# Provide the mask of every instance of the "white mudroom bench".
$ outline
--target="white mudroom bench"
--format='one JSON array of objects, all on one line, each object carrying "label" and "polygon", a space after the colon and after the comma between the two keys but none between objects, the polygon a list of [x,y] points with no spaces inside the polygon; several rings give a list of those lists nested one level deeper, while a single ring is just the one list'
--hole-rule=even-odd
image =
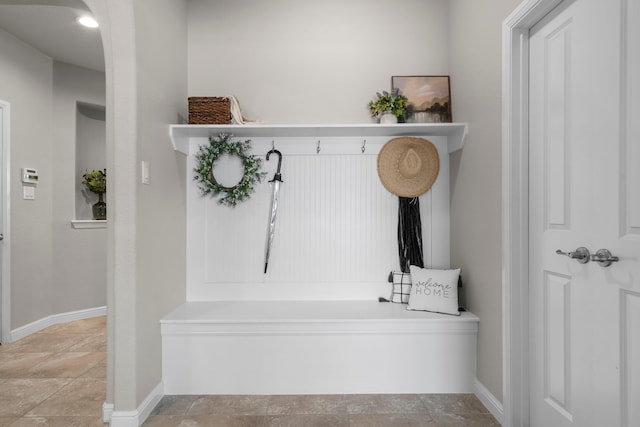
[{"label": "white mudroom bench", "polygon": [[405,310],[407,305],[365,300],[289,301],[208,301],[186,302],[161,319],[164,394],[345,394],[368,393],[471,393],[476,375],[476,343],[479,318],[467,311],[458,316]]}]

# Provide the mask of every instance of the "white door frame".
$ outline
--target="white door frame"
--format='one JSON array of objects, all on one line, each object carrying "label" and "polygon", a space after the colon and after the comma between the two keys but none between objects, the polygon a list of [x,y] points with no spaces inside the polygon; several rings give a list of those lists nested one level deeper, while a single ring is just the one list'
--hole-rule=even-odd
[{"label": "white door frame", "polygon": [[0,149],[2,150],[0,170],[3,174],[0,195],[3,201],[2,206],[2,224],[0,224],[0,229],[4,236],[2,252],[2,256],[0,260],[2,275],[0,279],[0,302],[1,306],[0,331],[0,342],[10,342],[10,336],[11,326],[10,321],[11,317],[10,312],[11,308],[10,299],[10,250],[11,246],[10,219],[10,103],[0,100],[0,120],[2,123],[2,135],[0,135]]},{"label": "white door frame", "polygon": [[502,116],[502,195],[503,199],[502,220],[503,341],[503,427],[529,427],[529,371],[528,274],[529,264],[528,243],[528,143],[529,29],[564,0],[526,0],[503,22],[502,43],[503,61],[502,65],[503,93]]}]

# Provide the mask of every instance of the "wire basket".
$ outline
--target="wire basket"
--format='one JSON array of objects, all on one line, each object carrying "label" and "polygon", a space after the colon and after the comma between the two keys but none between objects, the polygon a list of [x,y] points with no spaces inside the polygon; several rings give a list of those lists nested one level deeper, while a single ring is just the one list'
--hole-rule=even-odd
[{"label": "wire basket", "polygon": [[188,97],[189,109],[189,124],[231,124],[231,119],[230,103],[229,99],[221,97]]}]

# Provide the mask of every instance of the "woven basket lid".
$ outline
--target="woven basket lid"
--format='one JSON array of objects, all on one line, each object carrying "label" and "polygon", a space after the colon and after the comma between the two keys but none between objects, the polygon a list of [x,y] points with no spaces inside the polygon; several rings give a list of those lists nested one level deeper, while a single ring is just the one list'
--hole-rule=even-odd
[{"label": "woven basket lid", "polygon": [[389,140],[381,149],[378,156],[378,175],[385,188],[390,192],[398,196],[411,198],[420,196],[429,190],[437,178],[439,171],[439,156],[436,147],[426,139],[414,137],[400,137]]}]

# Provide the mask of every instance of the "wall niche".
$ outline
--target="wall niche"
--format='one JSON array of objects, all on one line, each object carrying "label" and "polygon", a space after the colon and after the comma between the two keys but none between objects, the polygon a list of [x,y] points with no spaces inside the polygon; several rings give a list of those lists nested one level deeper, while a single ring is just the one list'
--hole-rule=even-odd
[{"label": "wall niche", "polygon": [[76,189],[75,216],[76,220],[93,220],[92,205],[98,201],[98,195],[88,191],[82,184],[82,175],[87,171],[104,169],[106,165],[106,135],[105,106],[76,102],[76,162],[75,185]]}]

